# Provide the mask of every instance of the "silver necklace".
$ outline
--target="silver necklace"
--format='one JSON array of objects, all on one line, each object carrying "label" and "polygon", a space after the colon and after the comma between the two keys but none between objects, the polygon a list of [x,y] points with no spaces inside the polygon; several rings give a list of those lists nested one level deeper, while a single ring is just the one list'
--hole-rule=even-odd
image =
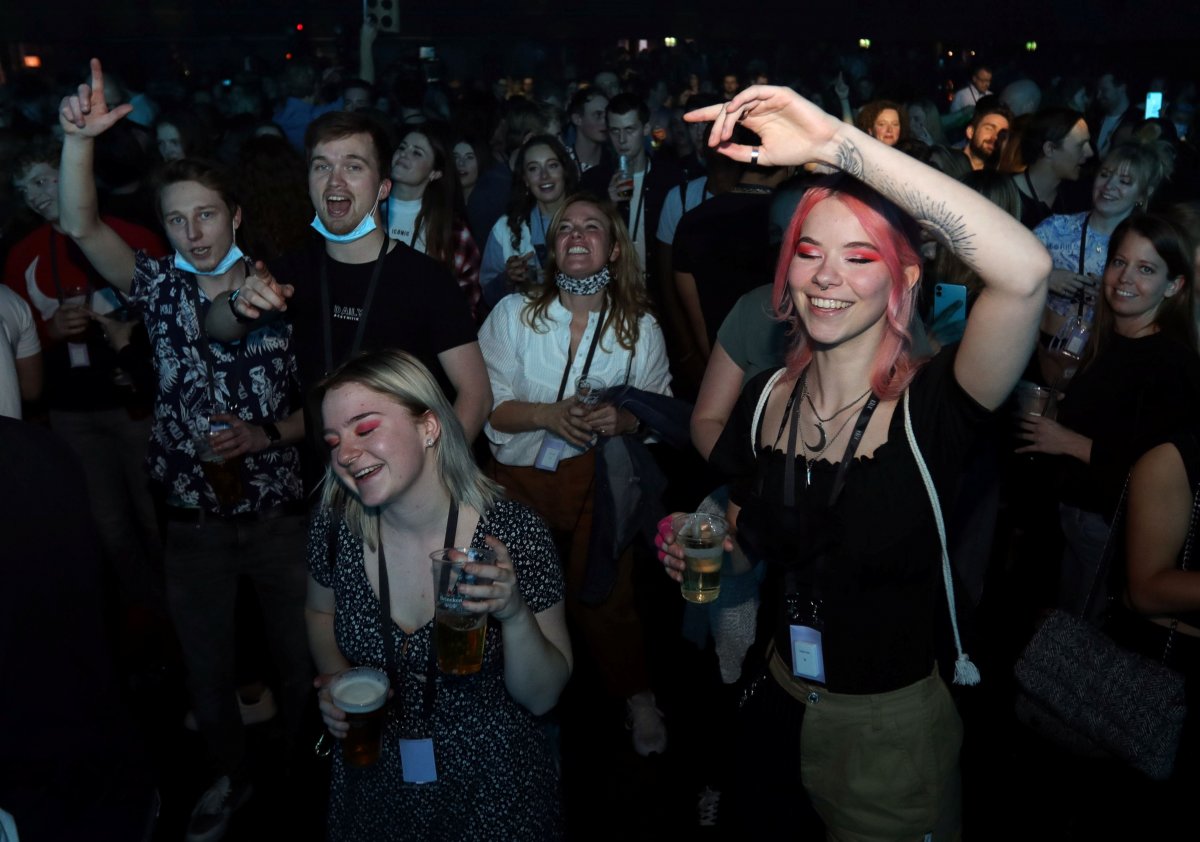
[{"label": "silver necklace", "polygon": [[817,444],[810,446],[802,438],[802,443],[806,449],[818,454],[824,451],[831,442],[839,436],[849,422],[849,418],[844,422],[832,439],[828,439],[824,424],[831,421],[857,404],[870,394],[870,388],[851,402],[836,411],[827,418],[822,418],[817,411],[809,393],[806,381],[802,390],[804,399],[806,400],[815,419],[815,423],[819,436]]}]

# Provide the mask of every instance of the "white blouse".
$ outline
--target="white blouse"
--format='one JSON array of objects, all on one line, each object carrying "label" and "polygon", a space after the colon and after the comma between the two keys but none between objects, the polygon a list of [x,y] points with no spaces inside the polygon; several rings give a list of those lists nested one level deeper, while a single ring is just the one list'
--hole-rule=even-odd
[{"label": "white blouse", "polygon": [[[545,321],[538,321],[538,330],[531,328],[521,315],[529,299],[521,294],[511,294],[502,299],[479,330],[479,343],[486,363],[494,399],[493,408],[509,400],[546,403],[556,402],[569,352],[571,314],[557,298],[548,306]],[[639,338],[633,353],[620,346],[613,331],[601,337],[588,374],[601,379],[609,387],[628,384],[648,392],[670,395],[670,376],[663,334],[656,320],[648,313],[639,320]],[[499,432],[487,423],[484,428],[496,459],[507,466],[532,466],[546,434],[546,430],[514,433]],[[574,394],[574,381],[580,376],[601,314],[592,312],[569,371],[564,397]],[[586,450],[567,443],[563,459],[578,455]]]}]

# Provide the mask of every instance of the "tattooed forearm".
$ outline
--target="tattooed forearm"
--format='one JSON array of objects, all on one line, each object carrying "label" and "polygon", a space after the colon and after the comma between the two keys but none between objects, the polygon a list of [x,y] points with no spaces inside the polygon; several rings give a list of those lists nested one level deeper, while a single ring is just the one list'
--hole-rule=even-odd
[{"label": "tattooed forearm", "polygon": [[902,191],[901,205],[909,209],[910,213],[918,223],[941,243],[951,249],[957,257],[972,265],[975,252],[975,239],[962,214],[947,206],[946,201],[932,197],[913,189],[905,187]]},{"label": "tattooed forearm", "polygon": [[838,146],[833,163],[839,169],[845,173],[859,179],[863,178],[864,171],[862,154],[851,140],[847,139]]},{"label": "tattooed forearm", "polygon": [[863,178],[882,194],[898,205],[911,216],[940,243],[951,249],[956,256],[973,268],[977,268],[974,261],[976,250],[975,233],[971,231],[962,213],[952,208],[942,199],[932,197],[904,182],[898,182],[888,175],[873,169],[871,175]]}]

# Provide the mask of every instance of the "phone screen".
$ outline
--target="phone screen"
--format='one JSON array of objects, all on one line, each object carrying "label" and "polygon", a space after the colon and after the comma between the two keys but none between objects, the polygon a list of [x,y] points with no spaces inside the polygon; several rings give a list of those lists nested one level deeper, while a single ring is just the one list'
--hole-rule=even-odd
[{"label": "phone screen", "polygon": [[1159,117],[1162,108],[1163,96],[1162,91],[1152,91],[1147,93],[1145,103],[1145,108],[1144,119],[1150,119]]}]

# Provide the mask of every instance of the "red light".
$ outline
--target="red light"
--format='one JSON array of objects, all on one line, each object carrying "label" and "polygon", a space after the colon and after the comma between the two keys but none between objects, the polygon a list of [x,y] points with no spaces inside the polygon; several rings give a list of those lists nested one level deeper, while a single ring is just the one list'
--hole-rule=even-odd
[{"label": "red light", "polygon": [[303,31],[305,26],[301,23],[297,23],[295,27],[296,31]]},{"label": "red light", "polygon": [[293,54],[289,52],[285,54],[285,60],[289,60],[289,61],[293,58]]},{"label": "red light", "polygon": [[27,68],[40,68],[42,64],[40,56],[34,55],[27,55],[23,57],[23,66]]}]

